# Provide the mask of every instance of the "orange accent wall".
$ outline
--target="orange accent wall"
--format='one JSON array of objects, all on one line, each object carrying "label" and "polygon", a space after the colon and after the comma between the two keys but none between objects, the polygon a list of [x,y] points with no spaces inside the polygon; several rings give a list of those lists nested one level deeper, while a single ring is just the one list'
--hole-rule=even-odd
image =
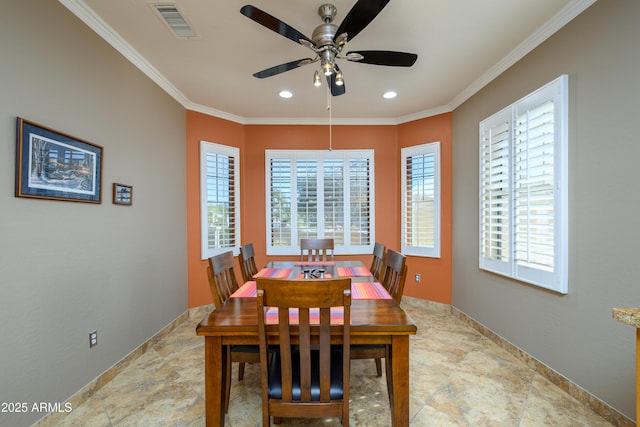
[{"label": "orange accent wall", "polygon": [[[408,276],[405,284],[404,295],[442,303],[451,304],[452,294],[451,286],[452,282],[452,113],[447,113],[399,125],[397,129],[398,133],[398,157],[402,148],[426,143],[440,141],[441,154],[441,258],[408,257],[407,261],[408,269]],[[415,277],[417,273],[421,273],[421,283],[415,283]],[[396,234],[400,234],[400,223],[398,225]]]},{"label": "orange accent wall", "polygon": [[[199,141],[204,140],[240,148],[241,198],[241,244],[253,242],[258,266],[271,261],[288,257],[266,257],[265,164],[264,151],[268,149],[305,149],[316,150],[329,148],[329,131],[326,125],[243,125],[187,110],[187,211],[189,290],[189,308],[211,303],[206,272],[207,262],[200,259],[199,156]],[[451,113],[398,126],[366,125],[332,126],[332,145],[334,149],[375,149],[375,239],[390,248],[400,250],[400,147],[435,141],[442,142],[443,183],[443,237],[442,258],[438,260],[411,257],[405,294],[450,304],[451,295]],[[368,265],[372,259],[370,255],[344,257],[340,259],[359,259]],[[412,277],[419,271],[424,279],[420,285],[414,286]]]},{"label": "orange accent wall", "polygon": [[188,300],[189,308],[210,304],[212,300],[209,288],[206,270],[208,262],[201,260],[200,223],[200,198],[199,153],[201,140],[236,147],[242,150],[244,137],[244,129],[243,125],[197,112],[186,110],[186,145],[187,177],[186,181],[187,189],[187,239],[188,261]]}]

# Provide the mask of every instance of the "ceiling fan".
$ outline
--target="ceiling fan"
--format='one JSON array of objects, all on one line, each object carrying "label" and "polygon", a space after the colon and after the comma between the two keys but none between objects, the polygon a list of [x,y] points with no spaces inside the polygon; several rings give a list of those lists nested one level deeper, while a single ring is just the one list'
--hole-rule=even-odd
[{"label": "ceiling fan", "polygon": [[[265,78],[298,68],[302,66],[320,61],[322,73],[326,76],[329,87],[333,96],[343,95],[346,89],[341,71],[336,63],[336,59],[340,59],[368,64],[403,67],[410,67],[417,61],[417,54],[403,52],[380,50],[350,51],[342,55],[343,48],[375,18],[387,4],[390,0],[358,0],[338,27],[332,23],[337,13],[336,7],[331,4],[324,4],[320,6],[318,12],[324,23],[315,28],[311,39],[277,18],[251,5],[246,5],[241,8],[240,13],[261,25],[315,52],[315,57],[300,59],[271,67],[253,74],[257,78]],[[320,86],[320,76],[317,70],[314,75],[314,85]]]}]

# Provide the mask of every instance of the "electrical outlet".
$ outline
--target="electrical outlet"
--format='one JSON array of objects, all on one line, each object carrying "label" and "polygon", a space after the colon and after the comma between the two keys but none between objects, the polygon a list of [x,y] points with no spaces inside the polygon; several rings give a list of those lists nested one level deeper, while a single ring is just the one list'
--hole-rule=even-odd
[{"label": "electrical outlet", "polygon": [[91,331],[89,335],[90,335],[90,348],[91,348],[97,345],[98,341],[97,334],[97,330],[93,330],[95,331]]},{"label": "electrical outlet", "polygon": [[415,274],[415,282],[421,282],[421,274]]}]

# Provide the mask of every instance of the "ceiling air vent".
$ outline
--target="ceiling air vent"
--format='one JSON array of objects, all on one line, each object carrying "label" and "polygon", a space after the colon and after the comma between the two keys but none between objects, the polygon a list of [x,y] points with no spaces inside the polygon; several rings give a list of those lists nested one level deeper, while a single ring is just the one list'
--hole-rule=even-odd
[{"label": "ceiling air vent", "polygon": [[163,20],[171,29],[178,38],[192,38],[196,37],[189,25],[181,13],[175,5],[176,4],[160,3],[154,3],[153,7]]}]

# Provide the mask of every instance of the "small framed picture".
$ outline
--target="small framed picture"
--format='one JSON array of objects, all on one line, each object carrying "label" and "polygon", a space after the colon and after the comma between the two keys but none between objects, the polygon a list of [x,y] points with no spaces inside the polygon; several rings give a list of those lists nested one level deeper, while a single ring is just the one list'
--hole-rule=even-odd
[{"label": "small framed picture", "polygon": [[22,197],[95,203],[101,203],[101,189],[103,148],[89,142],[18,117],[17,122],[16,170],[15,191],[16,197]]},{"label": "small framed picture", "polygon": [[119,205],[124,205],[128,206],[132,205],[132,186],[117,183],[113,183],[113,203]]}]

